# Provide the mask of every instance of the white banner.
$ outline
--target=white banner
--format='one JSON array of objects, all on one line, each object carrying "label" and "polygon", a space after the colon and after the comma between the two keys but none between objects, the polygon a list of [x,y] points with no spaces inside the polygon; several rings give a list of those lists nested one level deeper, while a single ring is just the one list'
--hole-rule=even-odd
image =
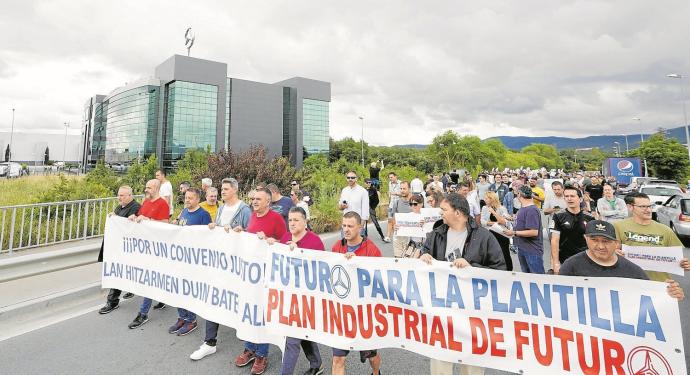
[{"label": "white banner", "polygon": [[[669,374],[683,374],[686,370],[681,328],[677,301],[668,296],[664,283],[639,280],[610,278],[604,283],[594,278],[526,274],[477,268],[456,269],[444,261],[428,265],[415,259],[371,258],[355,257],[348,261],[341,254],[299,249],[292,251],[281,243],[270,246],[248,234],[225,233],[222,229],[210,230],[205,227],[182,227],[148,222],[137,224],[118,218],[109,218],[107,223],[102,285],[126,290],[193,311],[205,318],[236,328],[239,338],[282,345],[283,336],[302,337],[329,346],[353,350],[385,348],[400,348],[441,360],[490,367],[523,374],[563,373],[592,374],[634,374],[650,365]],[[219,295],[225,295],[227,303],[220,303]]]},{"label": "white banner", "polygon": [[668,247],[631,246],[623,244],[622,249],[627,259],[636,264],[645,270],[671,273],[677,275],[684,276],[686,271],[679,265],[683,257],[683,250],[682,246]]},{"label": "white banner", "polygon": [[433,230],[433,226],[435,222],[442,219],[442,213],[440,208],[428,207],[420,210],[424,223],[423,227],[423,231],[425,234],[430,232]]},{"label": "white banner", "polygon": [[394,214],[396,228],[395,235],[397,236],[424,237],[423,224],[423,219],[421,214],[409,213],[396,213]]}]

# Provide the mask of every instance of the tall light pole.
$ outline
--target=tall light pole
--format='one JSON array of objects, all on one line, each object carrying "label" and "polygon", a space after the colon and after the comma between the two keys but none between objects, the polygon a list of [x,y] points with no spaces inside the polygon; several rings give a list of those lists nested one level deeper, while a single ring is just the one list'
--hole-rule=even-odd
[{"label": "tall light pole", "polygon": [[[15,112],[15,108],[12,108],[12,115],[11,130],[11,134],[9,146],[8,161],[9,162],[13,161],[12,160],[13,146],[13,134],[14,124]],[[8,175],[9,177],[9,172]]]},{"label": "tall light pole", "polygon": [[64,124],[65,130],[64,142],[63,147],[63,169],[66,165],[66,148],[67,132],[69,128],[69,122],[65,122]]},{"label": "tall light pole", "polygon": [[364,127],[364,117],[362,116],[357,117],[361,120],[361,160],[363,168],[365,164],[364,157],[364,145],[363,141]]},{"label": "tall light pole", "polygon": [[627,154],[629,151],[629,146],[628,141],[627,134],[623,134],[621,135],[625,137],[626,151]]},{"label": "tall light pole", "polygon": [[612,142],[617,145],[614,148],[616,149],[616,153],[619,158],[620,156],[620,143],[616,141]]},{"label": "tall light pole", "polygon": [[686,138],[686,146],[688,150],[688,156],[690,159],[690,133],[688,127],[687,113],[686,108],[685,99],[684,86],[682,80],[680,80],[684,77],[680,74],[675,73],[669,74],[666,76],[669,78],[679,79],[681,90],[681,99],[683,107],[684,121],[684,126]]},{"label": "tall light pole", "polygon": [[[637,117],[633,117],[632,119],[633,121],[637,121],[638,123],[641,122],[641,118]],[[642,130],[640,130],[640,134],[641,142],[645,141],[644,140]]]}]

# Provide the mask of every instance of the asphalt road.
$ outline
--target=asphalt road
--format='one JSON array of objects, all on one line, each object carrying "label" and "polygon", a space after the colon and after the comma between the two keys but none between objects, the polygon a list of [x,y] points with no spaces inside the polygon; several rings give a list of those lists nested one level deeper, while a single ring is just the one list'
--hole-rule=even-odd
[{"label": "asphalt road", "polygon": [[[139,329],[131,330],[126,326],[136,315],[141,298],[136,297],[130,300],[121,302],[120,308],[110,314],[102,316],[95,311],[4,341],[0,342],[0,374],[194,374],[199,373],[218,374],[249,374],[249,368],[236,368],[232,362],[235,356],[241,352],[244,344],[235,337],[234,330],[221,326],[218,338],[218,352],[198,362],[191,361],[188,356],[202,344],[204,333],[202,320],[196,331],[184,337],[167,334],[167,328],[176,320],[177,312],[170,307],[160,311],[150,311],[150,321]],[[400,349],[382,349],[382,374],[429,374],[429,359]],[[688,352],[690,345],[690,297],[680,304],[687,363],[690,363]],[[369,365],[360,363],[358,354],[354,353],[348,357],[347,372],[351,374],[370,374]],[[281,355],[278,347],[271,347],[269,354],[269,367],[265,374],[279,374]],[[383,251],[385,256],[392,256],[392,245],[383,243],[371,228],[371,237]],[[321,352],[326,373],[330,373],[331,350],[321,344]],[[305,358],[301,357],[294,374],[302,374],[309,366]],[[690,296],[690,277],[679,279],[686,292]],[[509,374],[498,370],[487,370],[486,374]],[[332,237],[323,239],[328,247],[336,238]],[[690,257],[690,252],[686,247],[685,255]]]}]

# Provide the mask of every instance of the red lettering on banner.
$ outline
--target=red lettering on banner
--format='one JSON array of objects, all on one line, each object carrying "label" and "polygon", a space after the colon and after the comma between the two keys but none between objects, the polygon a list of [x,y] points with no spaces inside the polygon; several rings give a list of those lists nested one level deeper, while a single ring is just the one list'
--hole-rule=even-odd
[{"label": "red lettering on banner", "polygon": [[388,332],[388,322],[385,316],[386,312],[385,306],[381,304],[377,304],[374,308],[374,312],[376,320],[380,324],[376,328],[376,332],[378,337],[383,337],[387,336]]},{"label": "red lettering on banner", "polygon": [[563,370],[570,371],[570,365],[569,342],[574,341],[574,335],[572,331],[556,327],[553,329],[553,333],[554,337],[560,339],[561,345],[561,355],[563,363]]},{"label": "red lettering on banner", "polygon": [[[471,335],[472,337],[472,354],[483,354],[487,351],[488,347],[488,341],[486,329],[481,319],[472,317],[470,319],[469,317]],[[481,344],[478,344],[478,334],[481,334]]]},{"label": "red lettering on banner", "polygon": [[336,304],[332,301],[328,301],[329,309],[328,307],[329,314],[328,312],[330,324],[330,333],[333,334],[336,327],[337,327],[338,335],[343,336],[343,329],[340,317],[340,311],[339,306],[341,305],[337,303],[338,307],[337,309]]},{"label": "red lettering on banner", "polygon": [[506,357],[506,350],[498,348],[496,344],[504,342],[504,336],[502,332],[497,332],[497,329],[503,329],[503,321],[500,319],[488,319],[488,334],[491,344],[491,348],[490,352],[492,356],[501,357]]},{"label": "red lettering on banner", "polygon": [[516,344],[516,355],[517,359],[524,359],[523,350],[523,346],[529,344],[529,340],[528,336],[523,336],[521,332],[529,330],[529,326],[527,322],[515,321],[514,324],[514,332]]},{"label": "red lettering on banner", "polygon": [[411,339],[411,336],[414,336],[414,340],[418,342],[420,341],[420,337],[419,332],[417,325],[419,324],[419,316],[415,311],[406,309],[404,310],[405,332],[405,336],[408,340]]},{"label": "red lettering on banner", "polygon": [[300,319],[299,304],[298,296],[294,294],[291,296],[290,309],[289,322],[288,324],[292,326],[292,325],[296,323],[297,327],[301,328],[302,326]]},{"label": "red lettering on banner", "polygon": [[[445,335],[443,332],[443,328],[440,317],[434,316],[432,320],[431,330],[431,334],[429,338],[429,345],[435,346],[436,342],[439,342],[442,348],[446,349],[447,347]],[[453,332],[449,332],[450,335]],[[450,327],[449,330],[450,331]]]},{"label": "red lettering on banner", "polygon": [[462,343],[454,340],[454,331],[452,318],[447,316],[448,341],[448,349],[460,352],[462,352]]},{"label": "red lettering on banner", "polygon": [[342,312],[343,324],[346,338],[355,338],[357,331],[357,323],[356,314],[354,308],[350,305],[342,305]]},{"label": "red lettering on banner", "polygon": [[314,304],[315,300],[313,296],[308,297],[304,295],[302,297],[302,327],[308,327],[315,330],[314,308]]},{"label": "red lettering on banner", "polygon": [[[366,305],[367,315],[370,318],[366,320],[363,311],[363,306],[361,305],[358,306],[357,315],[357,320],[360,322],[359,327],[360,334],[362,338],[367,339],[371,338],[373,331],[373,322],[371,318],[372,314],[372,308],[370,304]],[[368,327],[364,329],[365,323],[368,322]]]},{"label": "red lettering on banner", "polygon": [[283,291],[279,291],[279,303],[278,307],[279,319],[279,323],[281,324],[288,325],[288,321],[287,317],[284,316],[283,311]]},{"label": "red lettering on banner", "polygon": [[399,327],[399,323],[398,325],[399,318],[402,313],[402,308],[392,306],[388,306],[388,313],[392,315],[393,327],[393,333],[395,337],[399,337],[400,336]]},{"label": "red lettering on banner", "polygon": [[602,339],[603,346],[604,364],[606,374],[613,374],[613,369],[618,374],[624,375],[625,373],[623,367],[625,360],[625,353],[624,349],[620,343],[606,339]]},{"label": "red lettering on banner", "polygon": [[266,320],[267,318],[267,322],[270,322],[272,317],[272,310],[274,310],[278,305],[278,297],[277,293],[279,293],[274,289],[270,289],[268,294],[267,315]]},{"label": "red lettering on banner", "polygon": [[584,345],[584,341],[583,334],[579,333],[576,333],[576,343],[578,354],[579,364],[583,374],[588,375],[594,375],[599,374],[600,368],[599,354],[598,347],[598,341],[596,337],[590,337],[590,343],[592,358],[592,365],[590,366],[587,364],[585,356],[586,356]]},{"label": "red lettering on banner", "polygon": [[428,343],[428,334],[427,315],[425,314],[421,314],[422,324],[423,329],[422,330],[422,342],[427,343]]},{"label": "red lettering on banner", "polygon": [[549,366],[553,361],[553,350],[552,343],[551,326],[544,326],[544,344],[546,353],[542,354],[540,342],[539,327],[536,323],[531,324],[532,332],[533,346],[535,357],[539,363],[545,366]]},{"label": "red lettering on banner", "polygon": [[327,307],[327,301],[324,299],[321,300],[322,308],[322,312],[323,332],[328,332],[329,329]]}]

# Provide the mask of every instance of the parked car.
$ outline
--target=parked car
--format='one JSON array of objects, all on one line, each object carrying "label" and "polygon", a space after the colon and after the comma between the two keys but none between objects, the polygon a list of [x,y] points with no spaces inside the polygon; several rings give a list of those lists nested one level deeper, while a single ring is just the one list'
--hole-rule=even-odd
[{"label": "parked car", "polygon": [[678,194],[671,197],[662,205],[657,209],[657,221],[662,224],[669,226],[676,234],[681,239],[686,239],[690,238],[690,194],[685,193],[683,194]]},{"label": "parked car", "polygon": [[4,162],[0,164],[0,176],[5,177],[11,178],[20,177],[22,173],[22,168],[21,164],[13,162]]},{"label": "parked car", "polygon": [[683,191],[679,187],[670,185],[660,184],[645,184],[639,188],[639,192],[643,193],[649,196],[652,206],[652,218],[656,220],[658,208],[661,206],[671,197],[678,194],[683,194]]},{"label": "parked car", "polygon": [[624,188],[619,188],[620,192],[626,194],[633,191],[639,191],[638,189],[648,181],[655,180],[658,178],[654,177],[639,177],[635,176],[637,177],[631,177],[630,184],[628,185]]},{"label": "parked car", "polygon": [[643,180],[640,186],[641,187],[643,187],[647,185],[666,185],[675,186],[679,188],[680,188],[680,186],[677,181],[673,180],[653,179],[651,180]]}]

